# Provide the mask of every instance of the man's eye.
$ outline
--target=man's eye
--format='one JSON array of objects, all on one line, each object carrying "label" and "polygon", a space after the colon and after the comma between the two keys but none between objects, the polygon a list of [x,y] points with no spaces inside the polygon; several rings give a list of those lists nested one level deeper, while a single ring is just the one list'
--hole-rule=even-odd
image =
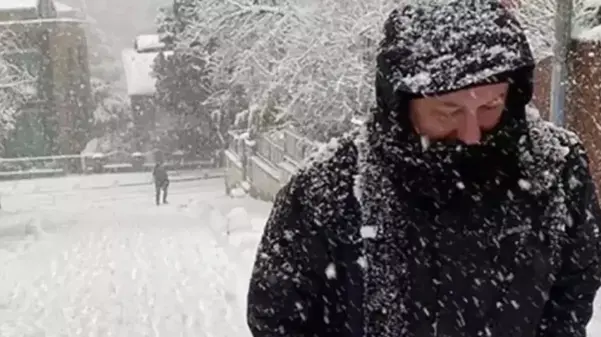
[{"label": "man's eye", "polygon": [[437,119],[442,120],[447,120],[453,117],[453,114],[448,112],[437,112],[435,115]]},{"label": "man's eye", "polygon": [[490,104],[492,105],[488,105],[484,106],[484,109],[487,110],[499,110],[497,109],[501,108],[501,104]]},{"label": "man's eye", "polygon": [[497,108],[504,104],[505,103],[505,99],[504,97],[500,97],[500,98],[495,99],[489,102],[486,106],[492,108]]},{"label": "man's eye", "polygon": [[435,112],[438,115],[442,115],[450,117],[457,115],[462,111],[460,109],[446,108],[439,108],[441,109],[436,109]]}]

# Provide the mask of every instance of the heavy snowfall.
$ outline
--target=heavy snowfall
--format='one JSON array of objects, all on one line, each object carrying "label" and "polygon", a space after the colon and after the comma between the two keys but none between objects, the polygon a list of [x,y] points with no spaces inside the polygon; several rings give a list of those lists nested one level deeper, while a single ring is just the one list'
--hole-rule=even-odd
[{"label": "heavy snowfall", "polygon": [[3,207],[0,229],[0,333],[2,337],[47,336],[248,336],[245,320],[245,296],[255,251],[271,204],[240,195],[236,198],[224,196],[222,179],[198,180],[174,178],[170,203],[164,207],[156,207],[152,202],[152,186],[147,174],[122,174],[1,183]]},{"label": "heavy snowfall", "polygon": [[[4,211],[0,217],[0,337],[49,336],[250,336],[245,319],[246,292],[256,249],[271,205],[236,192],[233,197],[224,195],[222,179],[174,181],[171,203],[165,207],[156,207],[149,199],[152,188],[147,174],[121,174],[0,183]],[[601,300],[596,303],[596,314],[589,326],[590,336],[601,335]]]},{"label": "heavy snowfall", "polygon": [[[247,323],[247,296],[257,252],[277,192],[316,149],[339,145],[337,137],[363,124],[374,105],[375,61],[384,21],[391,10],[404,3],[420,3],[440,0],[151,0],[0,0],[0,243],[0,337],[217,337],[252,336]],[[601,126],[597,112],[600,66],[595,56],[601,54],[601,0],[578,0],[573,3],[569,35],[577,48],[570,62],[574,71],[575,103],[583,112],[567,119],[589,151],[595,181],[601,180]],[[556,36],[553,18],[561,16],[554,0],[500,0],[523,25],[537,65],[534,104],[549,106],[551,66]],[[596,297],[594,314],[587,328],[590,337],[601,336],[601,296]],[[336,278],[335,264],[322,271],[326,278]]]}]

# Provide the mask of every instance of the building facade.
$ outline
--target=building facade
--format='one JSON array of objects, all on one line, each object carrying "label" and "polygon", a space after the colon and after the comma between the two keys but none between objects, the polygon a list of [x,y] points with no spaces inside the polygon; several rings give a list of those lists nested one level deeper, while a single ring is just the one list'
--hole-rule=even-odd
[{"label": "building facade", "polygon": [[17,1],[0,2],[0,31],[3,37],[10,37],[13,46],[6,56],[10,62],[23,69],[27,69],[31,79],[26,88],[27,96],[24,101],[16,123],[15,135],[4,144],[6,156],[35,156],[79,153],[87,140],[87,125],[91,120],[93,107],[88,58],[88,49],[85,28],[86,20],[77,10],[52,0],[21,0]]}]

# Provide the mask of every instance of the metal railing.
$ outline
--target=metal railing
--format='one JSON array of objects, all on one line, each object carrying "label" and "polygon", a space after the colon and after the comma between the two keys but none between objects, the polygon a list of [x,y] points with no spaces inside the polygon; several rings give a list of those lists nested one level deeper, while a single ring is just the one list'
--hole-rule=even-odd
[{"label": "metal railing", "polygon": [[253,139],[249,139],[247,134],[240,130],[230,132],[229,146],[226,152],[226,163],[225,184],[226,192],[229,193],[233,188],[243,186],[252,195],[263,199],[272,200],[277,192],[290,178],[301,165],[305,158],[317,148],[317,144],[297,134],[292,129],[283,129],[258,135]]},{"label": "metal railing", "polygon": [[[137,172],[150,171],[154,165],[153,151],[128,153],[124,151],[115,151],[108,153],[93,153],[51,156],[35,157],[0,158],[0,180],[21,179],[61,176],[71,174],[82,174],[116,172]],[[217,167],[217,158],[205,158],[189,156],[179,150],[166,156],[165,164],[168,169],[187,169]]]}]

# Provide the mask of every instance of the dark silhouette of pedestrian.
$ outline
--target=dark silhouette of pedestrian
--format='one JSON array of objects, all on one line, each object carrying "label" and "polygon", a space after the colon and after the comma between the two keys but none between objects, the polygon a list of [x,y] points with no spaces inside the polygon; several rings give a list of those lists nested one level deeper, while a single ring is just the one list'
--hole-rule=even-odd
[{"label": "dark silhouette of pedestrian", "polygon": [[167,204],[168,189],[169,185],[169,180],[167,171],[162,160],[158,160],[153,170],[153,175],[155,186],[155,201],[157,205],[160,205],[161,197],[161,191],[163,192],[162,199],[163,204]]}]

